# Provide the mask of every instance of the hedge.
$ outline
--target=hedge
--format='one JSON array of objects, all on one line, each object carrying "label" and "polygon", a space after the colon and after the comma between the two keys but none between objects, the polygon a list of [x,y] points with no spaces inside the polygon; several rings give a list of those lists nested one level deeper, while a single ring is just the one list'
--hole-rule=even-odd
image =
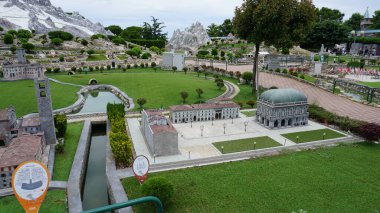
[{"label": "hedge", "polygon": [[351,38],[351,42],[354,43],[354,42],[356,43],[371,44],[380,44],[380,38],[375,38],[377,37],[373,38],[361,37],[357,37],[355,38]]},{"label": "hedge", "polygon": [[67,128],[67,119],[66,115],[55,115],[54,120],[55,127],[57,130],[57,137],[59,138],[63,138],[65,135]]}]

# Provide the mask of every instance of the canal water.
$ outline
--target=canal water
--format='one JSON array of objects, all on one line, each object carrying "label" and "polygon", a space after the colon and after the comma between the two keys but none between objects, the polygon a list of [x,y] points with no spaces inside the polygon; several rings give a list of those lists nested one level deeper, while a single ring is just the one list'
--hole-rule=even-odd
[{"label": "canal water", "polygon": [[107,104],[110,103],[114,103],[118,104],[123,102],[116,96],[116,95],[111,92],[105,91],[91,91],[85,95],[85,102],[83,108],[78,112],[75,114],[88,113],[104,113],[106,112]]},{"label": "canal water", "polygon": [[82,197],[83,205],[83,209],[86,210],[108,205],[109,203],[109,199],[107,187],[106,170],[106,146],[107,140],[106,129],[106,125],[104,124],[102,125],[93,125],[92,130],[90,146],[89,150],[87,168],[83,186],[83,199]]}]

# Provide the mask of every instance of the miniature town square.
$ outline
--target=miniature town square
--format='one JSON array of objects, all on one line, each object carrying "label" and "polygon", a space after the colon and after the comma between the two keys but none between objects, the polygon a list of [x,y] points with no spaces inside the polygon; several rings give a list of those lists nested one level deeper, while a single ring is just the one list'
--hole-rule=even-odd
[{"label": "miniature town square", "polygon": [[[96,11],[98,23],[91,22],[92,12],[77,2],[0,0],[0,212],[237,212],[380,212],[380,206],[380,34],[380,7],[371,0],[367,0],[345,8],[339,3],[288,0],[254,1],[238,0],[220,5],[213,5],[207,0],[202,2],[202,9],[189,18],[190,11],[162,0],[160,9],[153,4],[136,15],[124,15],[125,7],[113,0],[107,5],[118,19],[107,20],[102,12],[105,6],[95,1],[89,7]],[[197,13],[206,13],[217,18],[205,18]],[[138,8],[143,3],[137,2],[129,5]],[[184,2],[182,6],[190,8],[195,6]],[[157,14],[162,9],[171,15]],[[73,7],[82,12],[69,12]],[[228,12],[223,15],[215,10]]]}]

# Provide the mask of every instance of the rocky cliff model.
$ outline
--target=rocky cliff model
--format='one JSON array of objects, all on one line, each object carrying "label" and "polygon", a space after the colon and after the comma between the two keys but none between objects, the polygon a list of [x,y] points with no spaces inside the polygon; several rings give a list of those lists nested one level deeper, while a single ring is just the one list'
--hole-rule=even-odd
[{"label": "rocky cliff model", "polygon": [[60,8],[54,7],[49,0],[0,0],[0,26],[6,29],[25,29],[34,30],[38,33],[46,33],[55,30],[63,30],[71,33],[76,36],[87,37],[93,34],[111,34],[109,31],[105,30],[103,26],[99,23],[95,24],[81,16],[78,12],[66,13]]},{"label": "rocky cliff model", "polygon": [[196,23],[191,25],[190,28],[187,28],[183,31],[182,31],[178,29],[174,32],[172,37],[169,42],[168,47],[169,48],[178,50],[179,49],[191,51],[195,51],[196,50],[201,46],[207,44],[207,42],[211,42],[211,40],[201,23],[197,22]]}]

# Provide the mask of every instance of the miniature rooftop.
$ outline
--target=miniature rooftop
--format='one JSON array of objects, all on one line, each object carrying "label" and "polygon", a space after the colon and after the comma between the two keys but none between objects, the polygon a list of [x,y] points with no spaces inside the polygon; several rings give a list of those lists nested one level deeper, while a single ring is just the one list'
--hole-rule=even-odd
[{"label": "miniature rooftop", "polygon": [[0,168],[8,166],[16,166],[23,162],[30,160],[35,160],[35,157],[41,147],[42,143],[42,138],[41,136],[33,135],[23,135],[21,136],[13,139],[11,144],[10,145],[0,157]]},{"label": "miniature rooftop", "polygon": [[225,103],[214,103],[198,104],[186,105],[182,105],[170,106],[170,110],[173,111],[183,111],[192,110],[211,109],[229,108],[233,108],[240,107],[239,105],[233,102],[229,102]]},{"label": "miniature rooftop", "polygon": [[275,104],[281,104],[299,102],[307,102],[307,97],[302,93],[297,90],[293,89],[273,89],[265,92],[261,94],[260,99],[260,100]]}]

